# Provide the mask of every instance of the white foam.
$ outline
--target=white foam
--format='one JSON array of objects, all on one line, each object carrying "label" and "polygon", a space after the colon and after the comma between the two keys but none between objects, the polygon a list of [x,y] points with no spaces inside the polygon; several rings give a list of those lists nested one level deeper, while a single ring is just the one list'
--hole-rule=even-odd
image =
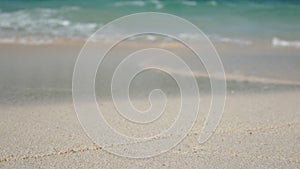
[{"label": "white foam", "polygon": [[[44,43],[45,40],[40,41],[32,40],[28,40],[28,38],[21,40],[20,37],[36,37],[47,36],[51,39],[57,39],[55,38],[66,39],[76,39],[85,38],[89,36],[97,30],[101,25],[97,23],[89,23],[75,22],[62,17],[61,17],[60,13],[68,10],[70,11],[77,10],[80,8],[74,7],[64,7],[57,9],[53,9],[39,8],[28,10],[21,10],[13,12],[8,12],[0,13],[0,38],[2,43],[6,42],[10,42],[15,41],[11,38],[19,39],[20,43],[34,42],[35,43]],[[47,39],[47,43],[49,43]]]},{"label": "white foam", "polygon": [[212,38],[210,39],[217,41],[225,43],[232,43],[242,45],[251,45],[252,43],[252,41],[243,39],[235,38],[224,37],[213,35],[209,37]]},{"label": "white foam", "polygon": [[196,6],[197,4],[197,2],[195,1],[190,1],[184,0],[186,1],[182,1],[182,4],[188,6]]},{"label": "white foam", "polygon": [[151,0],[151,1],[155,6],[156,9],[161,9],[165,6],[158,0]]},{"label": "white foam", "polygon": [[125,1],[121,2],[117,2],[113,4],[118,7],[121,6],[137,6],[142,7],[146,5],[147,4],[143,1]]},{"label": "white foam", "polygon": [[275,36],[272,40],[272,45],[275,47],[291,47],[300,48],[300,41],[292,41],[282,40],[276,37]]},{"label": "white foam", "polygon": [[0,43],[11,44],[11,43],[15,43],[16,41],[15,37],[10,37],[12,38],[0,38]]},{"label": "white foam", "polygon": [[229,38],[223,37],[225,38],[221,38],[220,41],[225,42],[233,43],[246,45],[250,45],[253,43],[251,41],[247,40],[237,39]]},{"label": "white foam", "polygon": [[209,1],[209,4],[212,6],[217,6],[218,5],[216,1],[212,0],[213,1]]},{"label": "white foam", "polygon": [[4,44],[15,44],[32,45],[38,45],[53,44],[55,41],[55,39],[51,38],[45,38],[29,37],[23,37],[19,38],[15,37],[10,37],[12,38],[0,38],[0,45],[1,43]]},{"label": "white foam", "polygon": [[182,33],[178,35],[180,39],[190,40],[194,40],[198,38],[200,38],[199,35],[192,34]]},{"label": "white foam", "polygon": [[156,37],[152,35],[147,35],[146,38],[151,41],[155,41],[156,39]]}]

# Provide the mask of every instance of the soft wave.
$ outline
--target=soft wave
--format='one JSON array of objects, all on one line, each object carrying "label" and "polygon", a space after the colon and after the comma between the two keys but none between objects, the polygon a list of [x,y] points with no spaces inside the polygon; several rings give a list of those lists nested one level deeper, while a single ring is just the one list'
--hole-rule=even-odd
[{"label": "soft wave", "polygon": [[217,1],[212,0],[212,1],[207,2],[212,6],[217,6],[218,5]]},{"label": "soft wave", "polygon": [[183,1],[182,0],[182,4],[188,6],[196,6],[197,4],[197,2],[195,1],[185,1],[187,0]]},{"label": "soft wave", "polygon": [[126,1],[116,2],[115,1],[114,6],[118,7],[127,6],[132,6],[143,7],[150,3],[151,4],[155,5],[155,8],[158,9],[162,9],[164,6],[164,4],[158,0],[153,0],[149,1]]},{"label": "soft wave", "polygon": [[215,35],[211,35],[213,36],[209,36],[211,40],[218,42],[227,43],[229,43],[241,45],[251,45],[252,43],[252,41],[243,39],[235,38],[223,37]]},{"label": "soft wave", "polygon": [[0,43],[7,44],[15,44],[32,45],[40,45],[53,44],[56,40],[52,38],[44,38],[28,37],[24,37],[20,38],[14,37],[10,37],[12,38],[0,38]]},{"label": "soft wave", "polygon": [[[51,36],[47,35],[39,36],[34,35],[30,36],[25,35],[25,36],[2,37],[0,37],[0,43],[7,43],[28,44],[32,44],[36,45],[41,44],[49,44],[62,40],[80,41],[84,41],[90,36],[82,36],[80,37],[76,36],[72,37],[68,37],[62,36],[63,37]],[[171,39],[164,37],[157,36],[153,35],[144,35],[146,36],[132,37],[129,39],[131,42],[146,43],[172,43],[175,42]],[[247,46],[252,44],[252,41],[241,39],[225,37],[216,36],[212,35],[213,36],[208,36],[211,41],[218,43],[228,43],[236,45],[245,45]],[[94,37],[90,39],[90,41],[97,42],[107,42],[109,43],[121,38],[122,38],[126,35],[118,33],[117,33],[110,33],[106,34],[102,34],[93,36]],[[192,42],[197,40],[200,38],[204,38],[201,36],[192,34],[182,33],[178,35],[179,39],[183,40],[192,41]],[[77,26],[81,29],[84,30],[90,25],[81,25],[83,26]],[[91,25],[89,26],[93,27],[95,26]]]},{"label": "soft wave", "polygon": [[162,9],[164,7],[163,3],[162,3],[158,0],[151,0],[151,2],[155,5],[156,9]]},{"label": "soft wave", "polygon": [[292,41],[282,40],[276,37],[275,36],[272,40],[272,45],[275,47],[293,47],[300,48],[300,41]]},{"label": "soft wave", "polygon": [[48,36],[52,38],[80,38],[88,36],[97,30],[100,24],[96,23],[89,23],[75,22],[65,18],[61,17],[61,13],[73,11],[80,9],[76,7],[68,7],[70,8],[50,9],[39,8],[31,10],[21,10],[13,12],[8,12],[0,13],[0,37],[3,41],[7,41],[7,39],[22,37],[27,36]]},{"label": "soft wave", "polygon": [[119,6],[137,6],[142,7],[146,5],[147,4],[143,1],[124,1],[120,2],[115,2],[114,5],[118,7]]}]

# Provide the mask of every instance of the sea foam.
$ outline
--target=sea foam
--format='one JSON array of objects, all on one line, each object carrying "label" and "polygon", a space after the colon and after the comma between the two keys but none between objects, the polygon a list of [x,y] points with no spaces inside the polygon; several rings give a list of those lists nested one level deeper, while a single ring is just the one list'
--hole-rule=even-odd
[{"label": "sea foam", "polygon": [[300,41],[293,41],[283,40],[276,37],[275,36],[272,40],[272,45],[275,47],[293,47],[300,48]]}]

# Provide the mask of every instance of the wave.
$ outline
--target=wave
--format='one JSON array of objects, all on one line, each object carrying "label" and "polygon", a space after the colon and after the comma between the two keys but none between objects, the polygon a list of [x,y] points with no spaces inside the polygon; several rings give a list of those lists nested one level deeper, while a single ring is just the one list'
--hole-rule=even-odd
[{"label": "wave", "polygon": [[[71,7],[49,8],[42,8],[24,9],[10,12],[4,11],[0,11],[0,43],[36,44],[51,44],[58,40],[85,40],[100,28],[104,24],[85,19],[80,19],[83,12],[90,12],[75,6],[69,6]],[[215,42],[226,43],[236,45],[252,45],[255,41],[238,37],[228,37],[222,36],[222,33],[208,35],[210,39]],[[114,3],[115,6],[133,5],[142,7],[148,5],[154,5],[156,9],[164,8],[167,2],[155,0],[148,1],[119,1]],[[272,38],[271,45],[275,47],[291,47],[300,48],[300,41],[293,41],[283,40],[276,37]],[[121,35],[114,33],[110,33],[100,38],[100,40],[109,41],[113,40]],[[185,40],[194,40],[200,37],[187,33],[183,33],[178,36]],[[186,0],[179,3],[191,6],[195,6],[201,3],[198,1],[188,1]],[[149,36],[145,39],[152,42],[156,42],[162,39],[155,36]],[[206,3],[214,3],[214,1],[209,1]],[[268,46],[271,40],[268,38]]]},{"label": "wave", "polygon": [[162,9],[164,6],[164,4],[158,0],[153,0],[149,1],[124,1],[116,2],[115,1],[114,6],[119,7],[128,6],[132,6],[143,7],[147,5],[147,4],[151,4],[155,6],[156,9]]},{"label": "wave", "polygon": [[32,45],[42,45],[51,44],[55,43],[56,40],[52,38],[42,38],[26,37],[19,38],[13,37],[9,38],[0,38],[0,43],[7,44],[15,44]]},{"label": "wave", "polygon": [[276,37],[275,36],[272,40],[272,43],[273,47],[291,47],[300,48],[300,41],[292,41],[282,40]]},{"label": "wave", "polygon": [[52,38],[80,38],[88,36],[95,32],[101,24],[97,23],[86,23],[73,21],[69,19],[62,17],[62,13],[79,10],[78,7],[65,7],[57,9],[38,8],[31,10],[22,10],[11,12],[4,12],[0,13],[0,38],[4,41],[5,39],[21,37],[28,36],[47,36]]},{"label": "wave", "polygon": [[119,2],[115,2],[114,5],[118,7],[121,6],[137,6],[142,7],[146,5],[147,4],[143,1],[123,1]]},{"label": "wave", "polygon": [[163,3],[158,0],[152,0],[149,2],[152,2],[155,6],[156,9],[160,9],[164,8],[164,7]]},{"label": "wave", "polygon": [[189,6],[196,6],[197,4],[197,2],[195,1],[188,1],[187,0],[180,2],[184,5]]},{"label": "wave", "polygon": [[251,40],[247,40],[238,38],[224,37],[216,35],[212,35],[208,37],[210,38],[210,39],[216,42],[229,43],[240,45],[247,45],[247,46],[252,44],[252,41]]},{"label": "wave", "polygon": [[217,1],[212,0],[212,1],[207,2],[212,6],[217,6],[218,5]]},{"label": "wave", "polygon": [[[9,44],[23,44],[36,45],[51,44],[60,41],[86,41],[90,35],[95,32],[90,32],[90,34],[86,36],[66,36],[38,35],[30,35],[18,36],[0,37],[0,43]],[[132,43],[146,43],[144,44],[153,43],[161,43],[161,45],[165,45],[172,44],[174,45],[174,40],[162,36],[150,35],[143,36],[135,36],[128,39]],[[234,45],[247,46],[252,44],[252,41],[243,39],[224,37],[212,35],[208,35],[208,37],[212,42],[230,44]],[[116,33],[110,33],[106,34],[96,35],[89,40],[93,42],[106,42],[110,43],[125,36],[124,34]],[[179,39],[192,42],[203,37],[201,36],[192,34],[182,33],[178,35]],[[94,28],[94,25],[86,25],[78,25],[78,29],[82,29],[83,32],[88,27]]]}]

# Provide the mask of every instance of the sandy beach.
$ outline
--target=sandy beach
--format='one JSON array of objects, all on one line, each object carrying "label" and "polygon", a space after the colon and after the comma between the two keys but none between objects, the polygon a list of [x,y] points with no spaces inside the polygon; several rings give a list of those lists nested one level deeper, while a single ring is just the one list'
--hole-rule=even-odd
[{"label": "sandy beach", "polygon": [[[300,161],[299,156],[300,144],[299,140],[300,130],[300,122],[299,101],[300,91],[286,91],[266,93],[244,94],[237,93],[231,94],[227,97],[226,107],[222,121],[216,132],[209,141],[201,145],[197,141],[197,137],[200,131],[203,119],[199,119],[192,131],[184,141],[170,151],[153,158],[143,159],[131,159],[117,156],[106,151],[92,142],[85,134],[78,121],[70,98],[60,103],[48,103],[57,99],[47,91],[41,91],[40,95],[31,90],[17,94],[16,98],[1,98],[1,102],[4,100],[12,104],[1,105],[1,137],[0,141],[1,149],[0,168],[30,168],[34,167],[49,168],[63,167],[114,168],[124,167],[129,168],[151,168],[155,167],[170,168],[249,168],[298,168]],[[209,101],[204,97],[204,102]]]},{"label": "sandy beach", "polygon": [[[107,147],[101,147],[94,144],[81,127],[73,107],[71,85],[72,87],[72,74],[75,61],[81,45],[61,45],[54,45],[29,46],[23,45],[0,45],[1,55],[0,71],[1,83],[0,108],[0,168],[146,168],[298,168],[300,164],[300,107],[299,103],[300,87],[298,83],[291,81],[292,75],[276,80],[264,80],[260,77],[239,78],[229,74],[228,82],[228,93],[225,109],[222,120],[217,130],[210,140],[203,144],[199,144],[197,140],[204,121],[206,110],[211,98],[205,93],[201,95],[202,109],[192,130],[182,142],[170,151],[155,157],[143,159],[132,159],[117,156],[106,151],[105,148],[121,147],[125,145],[111,145]],[[231,72],[234,55],[223,52],[225,69]],[[106,111],[113,111],[110,102],[99,102]],[[176,95],[169,99],[172,107],[178,99]],[[148,104],[146,100],[137,99],[137,104]],[[109,121],[114,122],[116,116],[110,116]],[[275,66],[282,62],[273,60]],[[269,72],[265,71],[264,77],[272,78],[267,76]],[[221,53],[223,48],[219,47]],[[203,91],[207,90],[204,86]]]},{"label": "sandy beach", "polygon": [[0,168],[123,168],[227,168],[231,169],[248,168],[252,169],[273,168],[296,169],[300,168],[300,40],[300,1],[292,0],[245,0],[241,1],[229,0],[137,0],[133,1],[115,0],[71,0],[30,0],[0,0]]}]

